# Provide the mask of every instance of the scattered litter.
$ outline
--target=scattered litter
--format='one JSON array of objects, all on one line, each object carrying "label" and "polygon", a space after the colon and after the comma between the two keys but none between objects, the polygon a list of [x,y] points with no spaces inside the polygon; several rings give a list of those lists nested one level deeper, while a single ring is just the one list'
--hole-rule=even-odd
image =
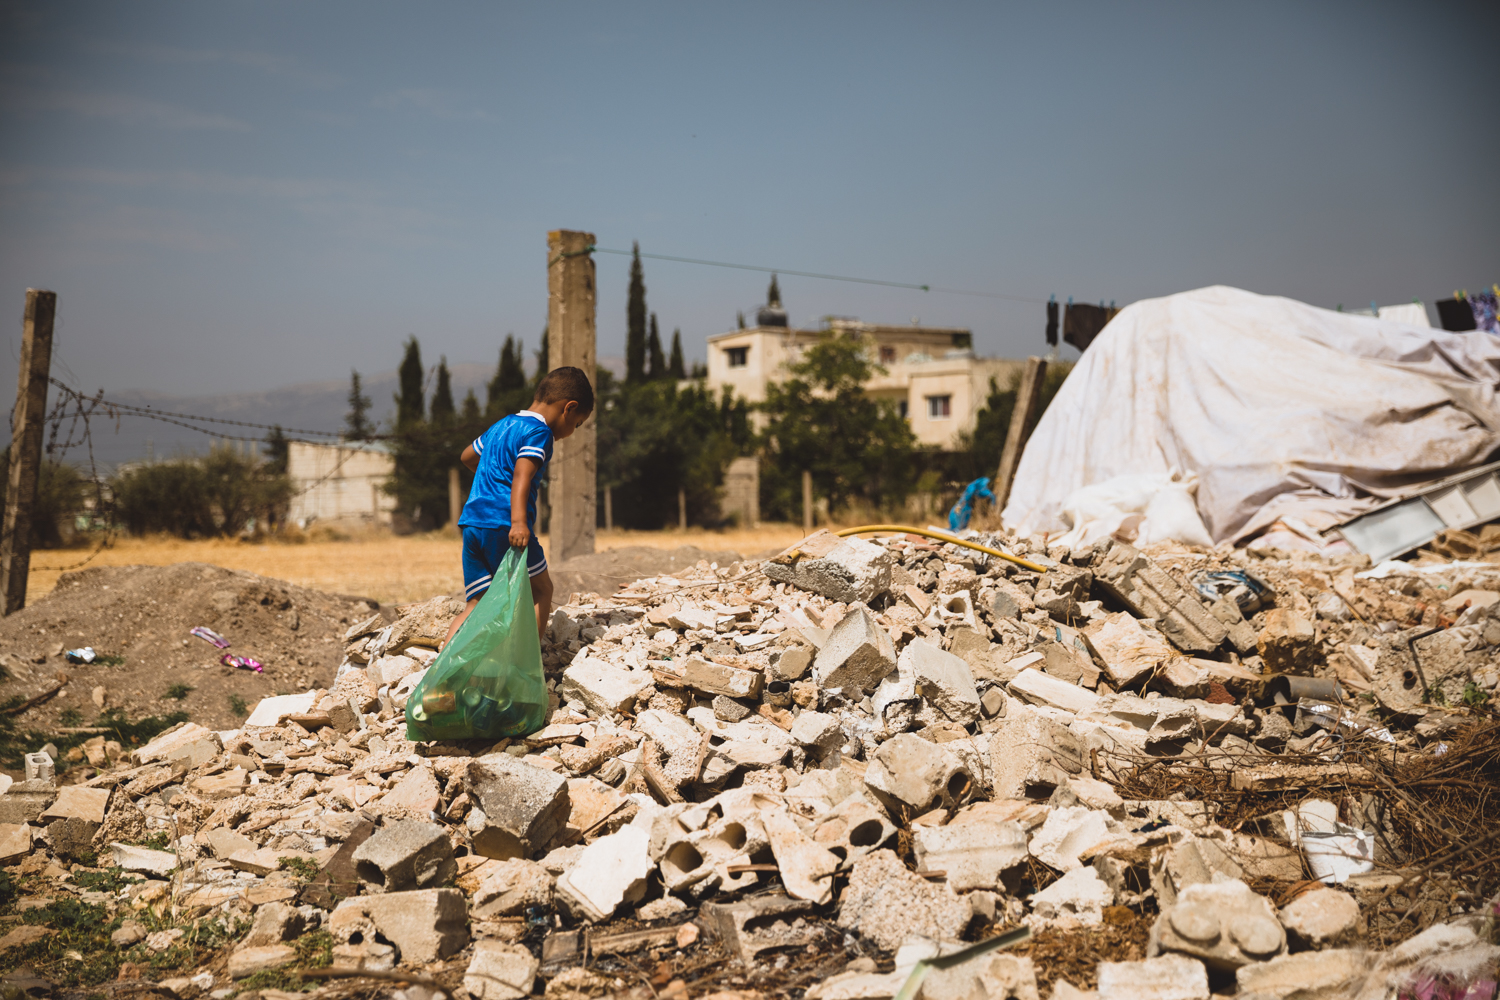
[{"label": "scattered litter", "polygon": [[263,663],[247,656],[239,656],[225,653],[221,656],[220,661],[224,665],[239,669],[249,670],[259,673],[263,672]]},{"label": "scattered litter", "polygon": [[97,657],[95,650],[91,647],[85,647],[66,651],[65,656],[67,662],[78,664],[88,664],[94,662]]},{"label": "scattered litter", "polygon": [[230,647],[229,641],[215,631],[203,626],[198,626],[190,629],[190,634],[203,639],[221,650]]}]

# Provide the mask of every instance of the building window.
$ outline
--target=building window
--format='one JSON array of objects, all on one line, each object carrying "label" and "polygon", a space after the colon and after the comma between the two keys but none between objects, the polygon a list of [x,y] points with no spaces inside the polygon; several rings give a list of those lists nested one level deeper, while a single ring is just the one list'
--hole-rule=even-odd
[{"label": "building window", "polygon": [[891,346],[881,346],[879,349],[879,360],[882,365],[887,365],[895,363],[896,359],[896,349]]},{"label": "building window", "polygon": [[748,347],[731,347],[725,349],[728,367],[733,368],[738,368],[747,366],[748,360]]},{"label": "building window", "polygon": [[942,419],[949,419],[951,415],[951,395],[941,395],[927,397],[929,419],[937,420]]},{"label": "building window", "polygon": [[899,415],[904,419],[908,417],[909,411],[909,405],[907,400],[900,400],[898,404]]}]

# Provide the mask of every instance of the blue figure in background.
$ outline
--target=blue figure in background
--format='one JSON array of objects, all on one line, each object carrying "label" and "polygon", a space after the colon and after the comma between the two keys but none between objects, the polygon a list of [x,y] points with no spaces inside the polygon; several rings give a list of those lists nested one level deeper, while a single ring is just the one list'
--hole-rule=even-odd
[{"label": "blue figure in background", "polygon": [[989,478],[979,478],[969,483],[949,513],[948,520],[949,530],[956,532],[965,529],[968,525],[973,513],[973,505],[976,499],[981,498],[993,501],[995,497],[989,487],[990,482]]}]

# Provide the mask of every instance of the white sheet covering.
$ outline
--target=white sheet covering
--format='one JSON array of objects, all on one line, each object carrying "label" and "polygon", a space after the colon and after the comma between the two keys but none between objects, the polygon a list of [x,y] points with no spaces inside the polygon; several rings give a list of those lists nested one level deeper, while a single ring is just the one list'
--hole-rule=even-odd
[{"label": "white sheet covering", "polygon": [[1131,473],[1196,475],[1198,512],[1214,541],[1235,540],[1274,521],[1255,515],[1275,500],[1277,514],[1295,515],[1301,498],[1327,511],[1327,498],[1389,497],[1405,488],[1483,463],[1500,447],[1500,338],[1478,333],[1459,333],[1330,311],[1287,299],[1216,286],[1131,304],[1109,323],[1076,366],[1027,443],[1003,517],[1006,525],[1027,534],[1077,529],[1062,514],[1073,491]]}]

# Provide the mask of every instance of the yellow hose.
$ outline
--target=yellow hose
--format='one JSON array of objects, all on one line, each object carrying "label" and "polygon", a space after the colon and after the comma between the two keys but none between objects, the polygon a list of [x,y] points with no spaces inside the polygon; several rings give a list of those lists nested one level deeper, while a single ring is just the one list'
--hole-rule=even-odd
[{"label": "yellow hose", "polygon": [[883,531],[899,532],[914,534],[980,551],[1000,558],[1035,572],[1043,573],[1047,571],[1045,567],[1000,550],[955,537],[950,535],[910,526],[881,524],[860,526],[840,530],[834,533],[840,537],[864,533]]}]

